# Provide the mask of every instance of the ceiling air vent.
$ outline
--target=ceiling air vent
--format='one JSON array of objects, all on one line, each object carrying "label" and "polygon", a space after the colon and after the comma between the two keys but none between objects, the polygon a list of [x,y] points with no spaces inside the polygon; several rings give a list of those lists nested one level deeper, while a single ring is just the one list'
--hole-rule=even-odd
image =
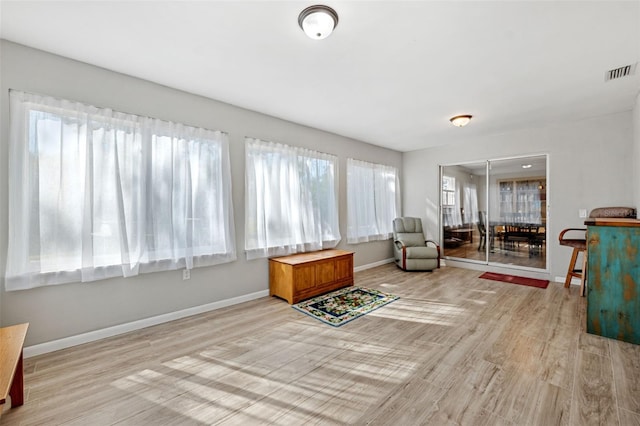
[{"label": "ceiling air vent", "polygon": [[633,75],[635,71],[637,63],[629,65],[610,70],[605,73],[605,82],[608,81],[628,76]]}]

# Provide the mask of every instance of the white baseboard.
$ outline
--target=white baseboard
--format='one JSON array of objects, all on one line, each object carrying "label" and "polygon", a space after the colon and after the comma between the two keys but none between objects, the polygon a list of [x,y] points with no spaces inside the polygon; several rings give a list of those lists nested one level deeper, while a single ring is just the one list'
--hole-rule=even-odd
[{"label": "white baseboard", "polygon": [[135,321],[77,335],[26,347],[23,353],[25,358],[31,357],[94,341],[106,338],[183,318],[215,310],[268,296],[270,291],[264,290],[245,295],[206,304]]},{"label": "white baseboard", "polygon": [[[24,348],[24,357],[27,358],[51,352],[129,332],[179,319],[211,311],[268,296],[270,291],[264,290],[249,294],[207,304],[185,309],[110,327],[30,346]],[[394,262],[393,257],[376,262],[359,266],[354,268],[354,272],[357,272]]]},{"label": "white baseboard", "polygon": [[384,260],[356,267],[354,267],[354,272],[357,272],[372,268],[386,264],[395,262],[394,261],[393,257],[388,259],[384,259]]},{"label": "white baseboard", "polygon": [[[356,272],[390,263],[393,263],[394,259],[393,258],[361,266],[354,268],[355,273]],[[479,265],[468,264],[464,264],[464,267],[469,269],[486,270],[486,265],[483,264]],[[565,277],[556,276],[554,279],[554,282],[564,283]],[[580,285],[580,279],[573,277],[571,281],[571,285]],[[447,262],[446,259],[441,259],[441,267],[447,266]]]}]

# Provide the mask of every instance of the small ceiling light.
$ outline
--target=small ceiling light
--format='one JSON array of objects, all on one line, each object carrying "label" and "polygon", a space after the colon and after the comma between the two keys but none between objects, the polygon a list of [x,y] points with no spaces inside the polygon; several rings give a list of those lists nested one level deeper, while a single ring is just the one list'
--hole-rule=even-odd
[{"label": "small ceiling light", "polygon": [[308,37],[318,40],[323,39],[329,36],[338,24],[338,16],[334,9],[323,5],[316,5],[305,8],[300,14],[298,20],[299,25]]},{"label": "small ceiling light", "polygon": [[472,117],[472,115],[460,115],[450,118],[450,122],[454,125],[458,127],[463,127],[467,125],[470,121]]},{"label": "small ceiling light", "polygon": [[524,169],[528,169],[532,167],[532,164],[522,164],[522,168]]}]

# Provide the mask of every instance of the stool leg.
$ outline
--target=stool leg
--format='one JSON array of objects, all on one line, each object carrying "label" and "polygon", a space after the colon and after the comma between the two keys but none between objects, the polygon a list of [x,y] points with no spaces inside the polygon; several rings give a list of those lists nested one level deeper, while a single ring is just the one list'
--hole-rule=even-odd
[{"label": "stool leg", "polygon": [[580,296],[585,296],[586,285],[587,271],[587,251],[583,251],[582,273],[581,276]]},{"label": "stool leg", "polygon": [[564,287],[569,289],[575,266],[576,262],[579,251],[577,248],[574,248],[572,254],[571,260],[570,261],[566,278]]}]

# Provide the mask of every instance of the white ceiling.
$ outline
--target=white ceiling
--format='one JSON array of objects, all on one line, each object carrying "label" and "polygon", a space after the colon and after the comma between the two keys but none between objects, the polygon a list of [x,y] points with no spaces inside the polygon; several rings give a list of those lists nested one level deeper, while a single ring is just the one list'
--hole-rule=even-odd
[{"label": "white ceiling", "polygon": [[[339,25],[329,38],[319,41],[308,39],[297,25],[298,13],[313,1],[4,1],[0,1],[2,38],[309,126],[401,151],[459,142],[471,137],[630,110],[640,87],[640,65],[633,76],[605,83],[604,71],[640,61],[640,1],[327,1],[339,13]],[[452,127],[447,118],[461,113],[474,114],[474,120],[465,128]]]}]

